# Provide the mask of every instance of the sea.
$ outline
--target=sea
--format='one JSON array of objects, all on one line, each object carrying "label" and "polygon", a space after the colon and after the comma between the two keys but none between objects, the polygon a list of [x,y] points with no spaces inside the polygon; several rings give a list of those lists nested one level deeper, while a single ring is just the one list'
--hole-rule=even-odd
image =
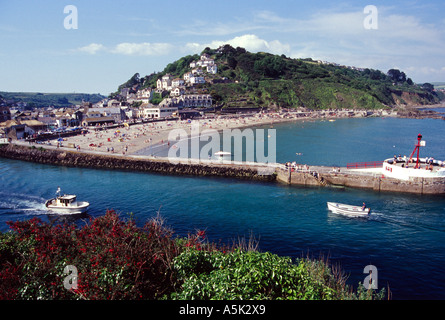
[{"label": "sea", "polygon": [[[114,209],[124,218],[132,216],[140,227],[149,219],[159,214],[179,238],[199,230],[205,230],[209,241],[228,245],[253,239],[258,243],[258,249],[297,259],[302,257],[323,258],[341,269],[348,279],[346,283],[355,288],[367,278],[366,266],[374,266],[377,287],[391,292],[391,299],[445,300],[445,197],[437,195],[420,195],[334,187],[302,187],[273,183],[246,181],[228,178],[216,178],[166,175],[45,165],[0,158],[0,231],[5,232],[9,229],[6,222],[28,219],[35,217],[54,223],[70,222],[82,227],[90,218],[104,215],[107,209]],[[427,145],[421,148],[421,155],[445,161],[445,121],[436,119],[376,118],[301,121],[271,124],[253,129],[276,130],[276,161],[282,163],[295,161],[300,164],[340,167],[355,162],[379,161],[397,155],[410,156],[420,132]],[[44,207],[45,200],[54,196],[58,186],[64,192],[77,195],[79,200],[89,201],[91,205],[87,215],[77,216],[48,215]],[[351,218],[330,213],[325,204],[329,201],[360,205],[364,202],[372,209],[369,218]]]}]

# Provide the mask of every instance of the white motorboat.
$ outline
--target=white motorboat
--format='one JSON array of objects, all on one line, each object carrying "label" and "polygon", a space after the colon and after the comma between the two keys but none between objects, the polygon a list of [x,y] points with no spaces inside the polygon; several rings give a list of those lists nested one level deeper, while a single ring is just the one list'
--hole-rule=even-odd
[{"label": "white motorboat", "polygon": [[218,156],[219,161],[226,160],[230,159],[231,155],[231,153],[229,152],[219,151],[213,154],[216,156]]},{"label": "white motorboat", "polygon": [[231,156],[231,153],[229,152],[219,151],[214,154],[217,156],[221,156],[219,157],[227,156]]},{"label": "white motorboat", "polygon": [[364,217],[368,216],[370,212],[370,208],[361,206],[356,206],[331,202],[327,202],[328,209],[334,213],[339,214],[355,217]]},{"label": "white motorboat", "polygon": [[60,192],[60,187],[57,191],[58,195],[54,198],[50,199],[45,202],[45,207],[50,211],[54,213],[65,214],[78,214],[86,212],[89,206],[89,202],[83,201],[77,201],[76,195],[65,195],[67,194],[61,195]]}]

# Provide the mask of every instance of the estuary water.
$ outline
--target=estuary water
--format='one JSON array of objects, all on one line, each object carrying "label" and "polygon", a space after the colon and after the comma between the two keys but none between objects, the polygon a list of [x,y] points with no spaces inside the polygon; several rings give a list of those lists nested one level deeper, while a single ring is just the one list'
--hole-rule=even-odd
[{"label": "estuary water", "polygon": [[[0,231],[9,230],[6,221],[28,219],[36,216],[45,221],[71,221],[79,225],[86,223],[86,217],[46,215],[43,201],[54,196],[59,185],[63,192],[77,194],[78,199],[91,202],[88,215],[95,217],[105,214],[106,209],[114,209],[124,217],[131,213],[140,225],[159,212],[179,237],[198,230],[205,230],[210,241],[229,243],[253,235],[259,242],[259,249],[295,258],[327,256],[332,264],[339,265],[349,278],[347,283],[355,287],[368,276],[363,271],[367,265],[374,265],[378,272],[378,288],[390,288],[393,299],[445,299],[445,197],[441,196],[426,196],[345,188],[321,187],[304,188],[273,183],[262,183],[221,178],[204,178],[63,167],[0,159]],[[418,134],[422,134],[427,145],[421,149],[421,156],[429,156],[445,161],[445,124],[444,120],[422,119],[369,118],[365,119],[341,119],[334,121],[304,121],[263,126],[265,130],[276,130],[276,157],[278,162],[296,161],[301,164],[335,166],[343,166],[352,162],[379,161],[399,154],[410,156]],[[364,200],[372,211],[370,218],[348,218],[330,213],[325,205],[327,201],[361,204]]]}]

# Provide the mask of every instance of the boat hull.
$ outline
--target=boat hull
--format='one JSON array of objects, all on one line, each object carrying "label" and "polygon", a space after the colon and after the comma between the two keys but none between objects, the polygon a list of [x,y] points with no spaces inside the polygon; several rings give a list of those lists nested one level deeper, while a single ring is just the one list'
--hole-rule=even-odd
[{"label": "boat hull", "polygon": [[88,202],[81,201],[77,202],[77,206],[65,206],[55,205],[51,204],[54,199],[49,199],[45,204],[45,205],[47,209],[50,213],[61,214],[79,214],[84,213],[88,210],[89,204]]},{"label": "boat hull", "polygon": [[331,202],[328,202],[327,205],[329,210],[334,213],[353,217],[366,217],[368,216],[370,212],[370,208],[367,208],[363,209],[362,207],[343,204]]}]

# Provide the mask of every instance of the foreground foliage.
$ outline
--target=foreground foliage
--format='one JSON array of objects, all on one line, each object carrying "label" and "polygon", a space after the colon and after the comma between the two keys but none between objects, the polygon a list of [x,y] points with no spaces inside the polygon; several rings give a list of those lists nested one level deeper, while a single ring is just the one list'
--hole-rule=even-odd
[{"label": "foreground foliage", "polygon": [[[161,218],[157,217],[149,221],[140,229],[133,220],[123,221],[114,211],[108,211],[104,216],[94,219],[80,229],[70,225],[52,225],[35,218],[29,220],[9,223],[12,232],[0,233],[0,299],[190,299],[369,299],[382,298],[383,292],[379,294],[360,288],[355,294],[345,284],[345,279],[332,271],[328,264],[322,261],[302,259],[295,263],[289,258],[278,256],[267,252],[247,251],[238,247],[218,247],[205,241],[205,234],[202,230],[185,238],[174,238],[172,231],[164,226]],[[66,281],[70,274],[64,271],[67,266],[75,266],[78,273],[77,281],[67,282],[78,286],[68,286]]]}]

